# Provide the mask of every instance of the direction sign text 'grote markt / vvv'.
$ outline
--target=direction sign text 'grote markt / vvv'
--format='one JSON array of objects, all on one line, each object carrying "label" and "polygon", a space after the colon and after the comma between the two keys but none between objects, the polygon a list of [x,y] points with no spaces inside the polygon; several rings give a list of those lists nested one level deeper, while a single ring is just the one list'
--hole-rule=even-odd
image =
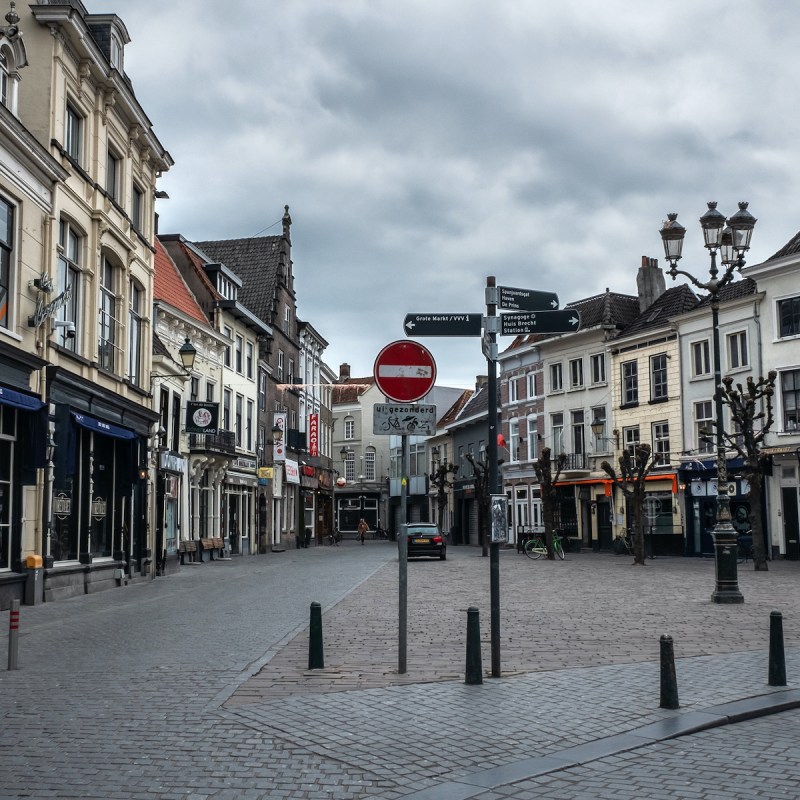
[{"label": "direction sign text 'grote markt / vvv'", "polygon": [[414,313],[406,315],[404,322],[404,332],[409,336],[480,336],[481,332],[482,319],[481,314],[473,313]]}]

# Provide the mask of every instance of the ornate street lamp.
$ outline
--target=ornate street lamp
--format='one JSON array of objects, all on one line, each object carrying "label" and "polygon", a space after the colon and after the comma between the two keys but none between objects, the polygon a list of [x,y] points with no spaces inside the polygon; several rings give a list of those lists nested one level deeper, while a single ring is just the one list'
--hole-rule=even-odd
[{"label": "ornate street lamp", "polygon": [[[714,542],[716,585],[711,599],[717,603],[736,604],[745,601],[738,587],[737,562],[737,534],[731,523],[730,500],[728,493],[727,463],[723,432],[723,403],[719,325],[719,291],[733,281],[735,271],[741,270],[745,263],[744,254],[749,248],[756,219],[747,211],[747,202],[740,202],[738,211],[727,220],[716,208],[717,202],[708,202],[708,209],[700,219],[706,247],[710,255],[709,281],[701,281],[688,272],[676,268],[681,256],[685,229],[677,220],[677,214],[671,212],[660,231],[667,261],[671,264],[668,273],[674,280],[679,274],[687,277],[694,286],[708,292],[712,313],[715,415],[718,493],[715,524],[711,534]],[[722,275],[716,263],[718,252],[722,269]]]}]

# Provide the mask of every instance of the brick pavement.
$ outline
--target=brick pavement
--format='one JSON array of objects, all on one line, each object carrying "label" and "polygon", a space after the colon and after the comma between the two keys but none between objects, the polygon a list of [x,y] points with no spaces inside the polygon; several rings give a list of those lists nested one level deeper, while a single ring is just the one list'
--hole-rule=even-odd
[{"label": "brick pavement", "polygon": [[[488,561],[471,550],[454,548],[447,561],[410,563],[409,676],[396,676],[396,566],[390,544],[370,542],[367,548],[321,548],[194,568],[155,583],[24,610],[19,672],[0,672],[0,798],[280,798],[328,800],[495,797],[621,797],[639,782],[639,797],[717,796],[695,792],[682,795],[656,767],[665,758],[689,778],[698,773],[704,747],[713,750],[714,732],[645,747],[538,776],[524,770],[523,759],[534,753],[551,756],[653,724],[683,718],[712,705],[766,692],[766,648],[769,610],[783,610],[790,684],[800,668],[797,645],[797,564],[775,563],[769,575],[741,574],[745,606],[714,606],[707,601],[714,582],[712,563],[677,559],[657,560],[644,569],[629,567],[623,558],[580,553],[554,565],[502,553],[503,678],[468,687],[463,684],[465,608],[474,604],[483,610],[484,667],[488,664]],[[682,708],[677,713],[658,709],[658,636],[666,626],[675,639]],[[326,663],[346,678],[306,676],[308,607],[311,601],[323,603]],[[769,734],[773,750],[794,733],[786,714],[768,719],[750,736],[741,724],[721,729],[720,740],[764,741]],[[776,757],[761,787],[776,794],[755,795],[742,785],[727,797],[779,796],[796,763],[787,757],[785,770]],[[712,760],[698,785],[711,792],[720,766]]]}]

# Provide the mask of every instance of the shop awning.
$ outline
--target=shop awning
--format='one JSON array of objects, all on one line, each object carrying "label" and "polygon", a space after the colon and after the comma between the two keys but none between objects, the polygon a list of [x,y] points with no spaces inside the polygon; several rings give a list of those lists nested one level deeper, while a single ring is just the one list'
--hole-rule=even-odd
[{"label": "shop awning", "polygon": [[4,387],[0,387],[0,404],[8,405],[20,409],[30,411],[38,411],[46,405],[38,398],[18,392],[14,390]]},{"label": "shop awning", "polygon": [[109,423],[105,422],[84,414],[73,412],[71,413],[77,425],[88,430],[118,439],[131,440],[136,438],[136,434],[131,430]]}]

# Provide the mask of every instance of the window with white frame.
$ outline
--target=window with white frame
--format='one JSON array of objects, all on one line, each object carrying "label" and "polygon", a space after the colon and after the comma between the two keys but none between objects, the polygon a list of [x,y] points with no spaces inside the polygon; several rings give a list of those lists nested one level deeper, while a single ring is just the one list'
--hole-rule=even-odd
[{"label": "window with white frame", "polygon": [[509,396],[509,403],[514,403],[518,402],[519,398],[518,391],[518,383],[517,378],[509,378],[508,382]]},{"label": "window with white frame", "polygon": [[536,373],[532,372],[527,374],[526,378],[527,392],[527,398],[531,399],[536,397]]},{"label": "window with white frame", "polygon": [[238,334],[235,337],[235,348],[234,352],[235,362],[235,371],[239,374],[243,374],[243,337]]},{"label": "window with white frame", "polygon": [[563,390],[563,373],[562,364],[559,362],[550,365],[550,388],[551,392],[558,392]]},{"label": "window with white frame", "polygon": [[583,410],[573,410],[571,413],[572,437],[573,443],[573,453],[582,455],[585,451],[585,415]]},{"label": "window with white frame", "polygon": [[509,458],[511,462],[519,461],[520,436],[519,433],[519,424],[518,420],[514,419],[509,421]]},{"label": "window with white frame", "polygon": [[694,342],[690,345],[691,351],[692,377],[698,377],[711,374],[710,350],[710,345],[708,339]]},{"label": "window with white frame", "polygon": [[376,452],[373,450],[367,450],[364,455],[364,477],[366,482],[374,482],[376,479]]},{"label": "window with white frame", "polygon": [[288,362],[288,366],[287,383],[293,384],[295,379],[295,363],[293,358],[289,358]]},{"label": "window with white frame", "polygon": [[345,476],[346,481],[351,483],[355,481],[355,453],[349,450],[346,454],[344,463],[345,471]]},{"label": "window with white frame", "polygon": [[108,258],[104,255],[101,260],[100,271],[100,282],[98,304],[98,365],[104,369],[113,372],[117,370],[117,355],[119,348],[119,335],[120,327],[118,315],[117,290],[118,271]]},{"label": "window with white frame", "polygon": [[200,380],[199,376],[192,375],[190,381],[190,394],[189,399],[192,401],[199,401],[200,384]]},{"label": "window with white frame", "polygon": [[0,327],[9,328],[11,324],[10,303],[13,296],[11,282],[13,271],[12,267],[13,263],[15,206],[0,197]]},{"label": "window with white frame", "polygon": [[57,272],[54,292],[67,298],[55,315],[55,319],[66,322],[72,322],[75,336],[68,336],[69,332],[65,326],[57,329],[57,342],[60,346],[79,353],[80,329],[78,310],[80,303],[80,281],[84,238],[66,219],[59,222],[59,240]]},{"label": "window with white frame", "polygon": [[563,439],[564,427],[564,416],[562,412],[556,413],[550,415],[551,431],[551,448],[553,453],[556,457],[564,451],[564,443]]},{"label": "window with white frame", "polygon": [[243,422],[244,400],[243,395],[237,393],[235,401],[235,441],[237,447],[241,447],[243,443]]},{"label": "window with white frame", "polygon": [[666,421],[660,421],[652,424],[653,454],[659,456],[659,464],[664,465],[670,463],[670,454],[669,423]]},{"label": "window with white frame", "polygon": [[351,440],[355,439],[355,421],[353,417],[349,416],[344,419],[344,440]]},{"label": "window with white frame", "polygon": [[569,361],[570,379],[570,388],[574,389],[583,387],[584,383],[583,368],[583,358],[575,359]]},{"label": "window with white frame", "polygon": [[254,414],[254,403],[251,399],[247,399],[246,404],[246,416],[245,435],[246,449],[253,452]]},{"label": "window with white frame", "polygon": [[636,448],[639,444],[640,440],[640,436],[639,425],[624,427],[623,430],[623,447],[629,451],[631,455],[635,456]]},{"label": "window with white frame", "polygon": [[144,307],[144,290],[132,279],[129,286],[128,359],[128,379],[135,385],[141,385],[141,349],[143,324],[142,319]]},{"label": "window with white frame", "polygon": [[695,445],[699,453],[709,453],[714,450],[713,433],[713,404],[711,400],[694,402]]},{"label": "window with white frame", "polygon": [[797,431],[800,427],[800,370],[789,370],[780,373],[780,386],[784,431]]},{"label": "window with white frame", "polygon": [[778,334],[781,338],[793,336],[800,334],[800,296],[788,298],[782,299],[777,302]]},{"label": "window with white frame", "polygon": [[278,354],[278,383],[285,383],[285,355],[283,351],[279,349]]},{"label": "window with white frame", "polygon": [[622,405],[634,405],[638,403],[638,362],[634,360],[621,363],[622,377]]},{"label": "window with white frame", "polygon": [[5,106],[9,106],[9,73],[8,60],[4,51],[0,48],[0,103]]},{"label": "window with white frame", "polygon": [[288,302],[284,309],[283,332],[288,336],[290,332],[291,316],[291,309]]},{"label": "window with white frame", "polygon": [[538,459],[538,422],[537,417],[529,417],[527,420],[527,459],[531,461]]},{"label": "window with white frame", "polygon": [[251,380],[253,379],[254,361],[254,348],[252,343],[248,341],[245,346],[246,347],[245,370],[246,377]]},{"label": "window with white frame", "polygon": [[232,363],[231,354],[231,343],[233,339],[233,331],[231,327],[227,326],[223,326],[223,333],[228,341],[225,347],[224,354],[224,366],[230,368]]},{"label": "window with white frame", "polygon": [[82,152],[83,126],[83,117],[77,110],[75,106],[68,102],[66,108],[65,139],[65,149],[68,156],[75,162],[80,164]]},{"label": "window with white frame", "polygon": [[593,385],[604,384],[606,383],[606,361],[604,353],[590,355],[590,361],[591,381]]},{"label": "window with white frame", "polygon": [[123,49],[122,42],[118,34],[112,30],[110,35],[109,50],[111,66],[121,72],[123,71]]},{"label": "window with white frame", "polygon": [[215,402],[215,384],[211,381],[206,381],[206,402]]},{"label": "window with white frame", "polygon": [[231,431],[231,414],[232,390],[226,387],[223,391],[223,422],[224,430]]},{"label": "window with white frame", "polygon": [[667,355],[662,353],[652,356],[650,360],[651,396],[651,401],[660,401],[668,399],[667,359]]},{"label": "window with white frame", "polygon": [[602,431],[598,434],[593,434],[594,450],[598,452],[603,452],[609,449],[607,446],[610,439],[609,434],[606,430],[607,414],[605,406],[600,406],[591,408],[591,427],[593,428],[598,425],[602,425]]},{"label": "window with white frame", "polygon": [[747,338],[747,332],[744,330],[726,336],[728,365],[729,370],[733,370],[743,368],[749,365],[749,358]]}]

